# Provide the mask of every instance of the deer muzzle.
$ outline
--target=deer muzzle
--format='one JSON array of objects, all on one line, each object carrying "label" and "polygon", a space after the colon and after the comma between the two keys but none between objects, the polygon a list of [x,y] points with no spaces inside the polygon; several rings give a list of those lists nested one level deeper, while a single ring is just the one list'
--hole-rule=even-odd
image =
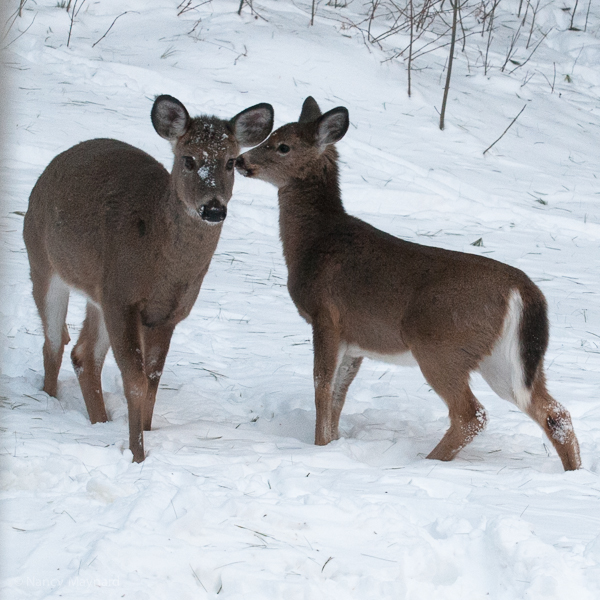
[{"label": "deer muzzle", "polygon": [[253,171],[247,164],[244,159],[244,155],[240,155],[236,160],[235,166],[239,173],[246,177],[253,177]]},{"label": "deer muzzle", "polygon": [[200,216],[203,220],[214,224],[219,223],[225,220],[227,213],[227,207],[220,201],[216,198],[214,198],[206,204],[200,206],[199,212]]}]

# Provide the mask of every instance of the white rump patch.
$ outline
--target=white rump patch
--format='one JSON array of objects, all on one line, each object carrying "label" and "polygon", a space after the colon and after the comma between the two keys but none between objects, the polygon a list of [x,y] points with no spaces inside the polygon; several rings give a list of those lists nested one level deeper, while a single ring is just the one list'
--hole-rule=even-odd
[{"label": "white rump patch", "polygon": [[508,302],[508,308],[505,318],[501,335],[495,344],[490,355],[486,357],[480,362],[478,370],[495,393],[502,398],[511,402],[518,406],[521,410],[526,411],[531,401],[531,393],[524,384],[524,375],[520,349],[519,332],[523,310],[523,302],[518,290],[512,290]]}]

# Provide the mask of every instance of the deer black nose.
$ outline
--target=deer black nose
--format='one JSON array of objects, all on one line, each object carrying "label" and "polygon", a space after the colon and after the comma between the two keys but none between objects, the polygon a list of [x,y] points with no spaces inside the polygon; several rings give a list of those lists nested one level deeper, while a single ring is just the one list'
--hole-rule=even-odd
[{"label": "deer black nose", "polygon": [[240,155],[236,160],[236,167],[239,172],[246,177],[251,177],[253,174],[253,170],[246,165],[243,155]]},{"label": "deer black nose", "polygon": [[213,198],[210,202],[201,206],[199,212],[202,219],[210,223],[218,223],[225,220],[227,213],[227,207],[216,198]]}]

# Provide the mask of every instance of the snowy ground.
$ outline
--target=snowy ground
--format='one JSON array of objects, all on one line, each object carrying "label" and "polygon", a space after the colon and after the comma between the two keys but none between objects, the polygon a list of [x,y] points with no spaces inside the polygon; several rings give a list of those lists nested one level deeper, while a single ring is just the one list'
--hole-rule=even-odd
[{"label": "snowy ground", "polygon": [[[597,599],[600,595],[600,156],[600,8],[591,7],[587,32],[567,31],[571,16],[554,1],[539,14],[540,26],[553,29],[527,65],[510,75],[495,68],[489,74],[460,58],[455,64],[445,132],[437,127],[447,49],[432,53],[413,76],[413,98],[407,98],[405,64],[385,61],[387,48],[366,48],[360,35],[329,18],[336,12],[322,3],[314,28],[308,27],[310,1],[255,0],[262,18],[236,14],[239,0],[217,0],[177,17],[178,0],[89,0],[78,15],[68,49],[69,18],[54,0],[30,0],[4,41],[12,89],[1,177],[6,191],[0,217],[3,281],[0,295],[2,463],[2,598],[9,599],[73,598],[305,600],[376,599]],[[551,392],[569,408],[581,446],[584,469],[568,474],[534,422],[474,379],[474,389],[491,417],[488,428],[449,465],[424,459],[447,429],[447,410],[416,370],[370,362],[364,365],[349,394],[341,424],[344,438],[323,448],[313,446],[314,413],[310,329],[297,314],[285,288],[286,271],[278,238],[276,190],[266,184],[238,178],[220,244],[192,315],[177,328],[159,391],[153,431],[146,434],[147,461],[133,465],[127,445],[127,415],[119,371],[109,354],[102,378],[111,422],[91,426],[66,351],[57,400],[42,393],[42,329],[31,297],[27,259],[21,234],[23,213],[34,182],[53,155],[82,140],[106,135],[130,142],[170,165],[170,147],[155,134],[148,117],[153,96],[161,92],[180,98],[191,111],[228,117],[263,100],[274,105],[277,126],[297,118],[304,97],[312,94],[324,108],[348,106],[353,126],[340,144],[343,194],[348,211],[405,239],[490,256],[526,270],[547,295],[552,329],[546,364]],[[83,319],[83,300],[74,295],[67,320],[74,339]],[[482,155],[525,104],[527,108],[499,144]],[[491,56],[496,65],[503,61],[501,42]],[[519,3],[503,0],[506,17]],[[124,10],[104,40],[92,46]]]}]

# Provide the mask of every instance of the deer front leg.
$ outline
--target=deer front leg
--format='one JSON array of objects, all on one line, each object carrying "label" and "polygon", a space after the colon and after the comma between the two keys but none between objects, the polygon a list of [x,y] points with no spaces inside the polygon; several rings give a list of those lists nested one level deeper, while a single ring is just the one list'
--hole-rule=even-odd
[{"label": "deer front leg", "polygon": [[334,439],[334,415],[333,398],[334,378],[338,368],[340,337],[337,325],[331,317],[327,316],[313,320],[314,372],[316,419],[315,445],[326,445]]},{"label": "deer front leg", "polygon": [[100,309],[88,302],[86,312],[86,317],[78,340],[72,351],[71,356],[73,366],[80,385],[91,423],[104,422],[108,420],[103,397],[101,381],[101,374],[106,354],[110,346],[108,335]]},{"label": "deer front leg", "polygon": [[350,357],[346,355],[339,363],[335,377],[332,395],[333,399],[333,432],[332,430],[333,439],[339,439],[339,421],[349,387],[356,376],[362,363],[362,357]]},{"label": "deer front leg", "polygon": [[43,324],[44,334],[43,359],[45,372],[43,390],[50,396],[57,397],[58,378],[65,345],[69,343],[70,339],[65,321],[67,313],[69,297],[69,289],[57,274],[49,274],[50,266],[44,264],[36,269],[32,253],[30,257],[31,267],[31,277],[33,285],[33,296]]},{"label": "deer front leg", "polygon": [[145,372],[148,379],[148,386],[143,409],[143,428],[146,432],[150,430],[157,391],[162,373],[164,364],[169,348],[171,339],[174,329],[174,325],[164,325],[166,326],[144,327],[144,348],[145,352],[144,361]]},{"label": "deer front leg", "polygon": [[128,407],[128,411],[130,446],[134,462],[141,462],[145,459],[143,440],[143,408],[148,388],[148,380],[144,369],[143,348],[141,330],[142,326],[140,312],[137,306],[126,306],[108,307],[104,309],[105,322],[115,359],[122,375],[124,390]]}]

